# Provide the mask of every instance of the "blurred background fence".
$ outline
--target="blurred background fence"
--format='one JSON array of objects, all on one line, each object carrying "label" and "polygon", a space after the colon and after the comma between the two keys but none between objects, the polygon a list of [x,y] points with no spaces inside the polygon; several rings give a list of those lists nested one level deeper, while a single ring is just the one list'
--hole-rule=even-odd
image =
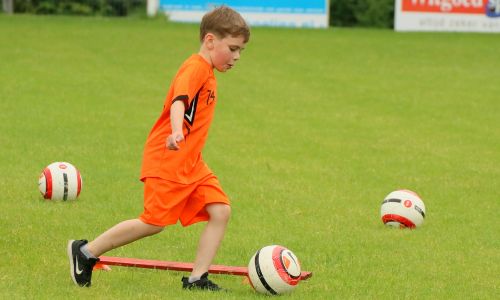
[{"label": "blurred background fence", "polygon": [[[140,14],[146,15],[146,5],[147,0],[14,0],[14,13],[49,14],[78,15],[99,16],[127,16],[133,14]],[[330,25],[337,26],[346,26],[351,27],[356,26],[369,27],[392,28],[394,21],[394,0],[330,0]]]}]

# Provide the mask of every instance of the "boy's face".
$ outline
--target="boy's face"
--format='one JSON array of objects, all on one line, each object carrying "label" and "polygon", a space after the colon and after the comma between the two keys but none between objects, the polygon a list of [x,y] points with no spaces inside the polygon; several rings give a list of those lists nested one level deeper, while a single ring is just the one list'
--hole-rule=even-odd
[{"label": "boy's face", "polygon": [[223,39],[213,36],[210,52],[210,55],[213,67],[217,69],[220,72],[224,72],[232,68],[240,57],[242,51],[245,45],[243,37],[237,37],[227,36]]}]

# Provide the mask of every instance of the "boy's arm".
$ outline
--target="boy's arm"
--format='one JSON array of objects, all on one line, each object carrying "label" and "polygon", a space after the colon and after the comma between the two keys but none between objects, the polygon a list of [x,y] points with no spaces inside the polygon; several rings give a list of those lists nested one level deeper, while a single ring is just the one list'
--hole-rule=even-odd
[{"label": "boy's arm", "polygon": [[166,145],[169,150],[179,150],[180,148],[179,143],[184,140],[183,129],[183,122],[185,110],[185,105],[183,101],[174,101],[171,106],[170,118],[171,122],[172,132],[167,138]]}]

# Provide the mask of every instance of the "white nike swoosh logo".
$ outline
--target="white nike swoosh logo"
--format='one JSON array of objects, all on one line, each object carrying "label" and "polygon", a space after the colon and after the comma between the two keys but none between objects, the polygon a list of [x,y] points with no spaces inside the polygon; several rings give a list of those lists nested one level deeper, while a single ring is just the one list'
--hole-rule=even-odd
[{"label": "white nike swoosh logo", "polygon": [[78,261],[78,260],[75,256],[76,266],[76,274],[79,275],[83,273],[83,270],[80,270],[79,268]]},{"label": "white nike swoosh logo", "polygon": [[191,104],[186,112],[185,111],[184,117],[188,122],[191,125],[193,125],[195,114],[197,107],[198,98],[199,94],[197,94],[191,103]]},{"label": "white nike swoosh logo", "polygon": [[[193,120],[193,118],[195,110],[196,103],[192,104],[189,110],[185,113],[185,117],[187,118],[189,122],[192,122]],[[195,101],[198,99],[193,100]]]}]

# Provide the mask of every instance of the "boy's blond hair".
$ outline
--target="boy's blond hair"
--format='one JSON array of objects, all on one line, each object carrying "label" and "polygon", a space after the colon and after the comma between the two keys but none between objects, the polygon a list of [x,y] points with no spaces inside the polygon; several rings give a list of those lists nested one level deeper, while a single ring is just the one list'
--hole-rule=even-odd
[{"label": "boy's blond hair", "polygon": [[249,26],[239,13],[227,6],[219,6],[204,15],[200,25],[200,41],[203,42],[204,38],[207,33],[213,33],[219,38],[224,38],[228,36],[235,37],[243,37],[246,44],[249,40],[250,36]]}]

